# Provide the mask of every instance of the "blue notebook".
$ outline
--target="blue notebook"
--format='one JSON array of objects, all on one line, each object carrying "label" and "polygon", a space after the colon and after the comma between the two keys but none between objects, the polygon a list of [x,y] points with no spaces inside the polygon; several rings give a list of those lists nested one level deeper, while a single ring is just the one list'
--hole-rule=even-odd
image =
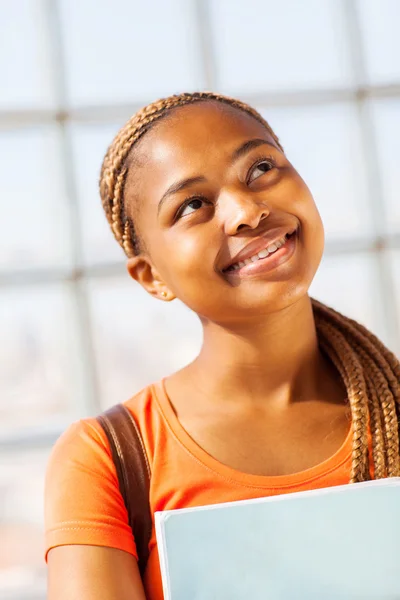
[{"label": "blue notebook", "polygon": [[155,522],[165,600],[400,600],[400,477],[252,500],[155,513]]}]

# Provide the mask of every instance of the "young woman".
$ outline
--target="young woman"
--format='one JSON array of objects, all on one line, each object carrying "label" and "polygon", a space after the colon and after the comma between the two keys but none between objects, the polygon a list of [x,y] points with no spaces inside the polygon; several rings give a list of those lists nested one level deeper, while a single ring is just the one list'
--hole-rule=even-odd
[{"label": "young woman", "polygon": [[[286,156],[274,132],[258,113],[244,103],[209,92],[168,97],[141,110],[118,133],[104,159],[100,184],[102,202],[113,233],[128,257],[128,273],[152,296],[167,303],[178,297],[199,316],[205,334],[199,356],[184,369],[145,389],[125,403],[140,430],[151,466],[150,506],[152,511],[246,499],[400,475],[398,420],[400,404],[400,365],[394,356],[365,328],[309,298],[307,292],[322,257],[324,238],[322,223],[311,193]],[[143,586],[138,572],[136,550],[106,437],[95,418],[74,423],[55,445],[48,470],[46,492],[46,537],[50,600],[112,600],[162,600],[162,591],[154,531]]]}]

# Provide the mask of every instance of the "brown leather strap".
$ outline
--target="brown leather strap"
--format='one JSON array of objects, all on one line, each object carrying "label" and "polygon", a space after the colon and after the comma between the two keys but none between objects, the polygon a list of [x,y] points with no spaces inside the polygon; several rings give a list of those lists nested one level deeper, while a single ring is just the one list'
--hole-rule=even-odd
[{"label": "brown leather strap", "polygon": [[138,563],[140,572],[143,577],[149,554],[149,544],[152,528],[152,522],[149,498],[151,471],[143,442],[138,428],[131,414],[123,405],[119,404],[104,412],[98,419],[106,434],[109,442],[118,477],[120,490],[127,509],[129,521],[134,537],[139,558]]}]

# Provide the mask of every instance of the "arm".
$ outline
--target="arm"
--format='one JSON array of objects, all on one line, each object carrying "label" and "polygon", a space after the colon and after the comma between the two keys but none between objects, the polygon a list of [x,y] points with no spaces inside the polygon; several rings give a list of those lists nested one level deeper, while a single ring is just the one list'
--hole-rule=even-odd
[{"label": "arm", "polygon": [[85,545],[69,545],[53,548],[48,554],[48,600],[69,600],[76,598],[83,600],[146,600],[136,560],[132,555],[121,550],[111,548]]},{"label": "arm", "polygon": [[85,420],[72,425],[58,441],[53,449],[47,469],[45,499],[46,545],[48,568],[48,600],[146,600],[137,565],[135,543],[129,526],[127,512],[119,490],[118,479],[104,432],[93,420]]}]

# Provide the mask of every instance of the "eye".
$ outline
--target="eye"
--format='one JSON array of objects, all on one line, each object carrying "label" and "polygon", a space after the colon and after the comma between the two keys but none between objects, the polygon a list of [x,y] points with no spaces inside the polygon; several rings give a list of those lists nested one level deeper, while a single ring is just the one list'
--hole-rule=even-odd
[{"label": "eye", "polygon": [[264,174],[273,169],[276,165],[275,161],[271,157],[267,159],[262,159],[257,162],[251,169],[247,180],[247,184],[252,182]]},{"label": "eye", "polygon": [[181,206],[176,214],[176,219],[186,216],[200,209],[204,205],[205,201],[203,198],[197,196],[187,199]]}]

